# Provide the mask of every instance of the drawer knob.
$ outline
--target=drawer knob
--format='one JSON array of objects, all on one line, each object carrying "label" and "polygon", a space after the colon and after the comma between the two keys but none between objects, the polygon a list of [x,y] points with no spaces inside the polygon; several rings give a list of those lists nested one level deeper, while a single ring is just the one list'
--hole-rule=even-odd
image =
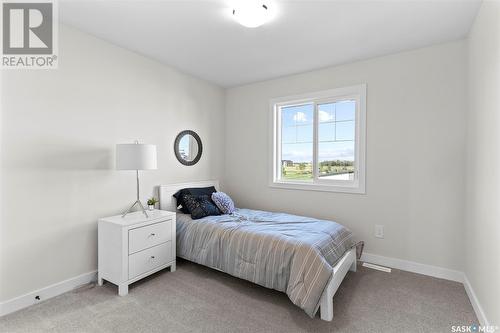
[{"label": "drawer knob", "polygon": [[156,234],[155,233],[151,233],[150,236],[155,236]]},{"label": "drawer knob", "polygon": [[155,256],[151,256],[151,259],[155,259]]}]

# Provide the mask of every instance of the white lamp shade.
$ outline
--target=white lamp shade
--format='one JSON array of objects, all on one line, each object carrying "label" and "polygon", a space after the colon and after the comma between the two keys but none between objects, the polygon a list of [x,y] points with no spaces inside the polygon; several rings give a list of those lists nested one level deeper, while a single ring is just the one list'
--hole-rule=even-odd
[{"label": "white lamp shade", "polygon": [[157,169],[157,152],[156,145],[148,144],[116,144],[116,170],[146,170]]}]

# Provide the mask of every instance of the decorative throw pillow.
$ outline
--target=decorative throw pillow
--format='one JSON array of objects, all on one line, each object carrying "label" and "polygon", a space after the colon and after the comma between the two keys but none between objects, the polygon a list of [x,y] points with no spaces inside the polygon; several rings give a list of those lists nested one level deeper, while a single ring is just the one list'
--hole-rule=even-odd
[{"label": "decorative throw pillow", "polygon": [[191,215],[192,219],[199,219],[207,216],[216,215],[221,215],[220,211],[214,203],[213,203],[208,195],[196,195],[186,194],[182,196],[183,204],[189,211]]},{"label": "decorative throw pillow", "polygon": [[197,188],[185,188],[180,190],[173,195],[175,198],[177,203],[177,207],[178,209],[180,205],[180,209],[183,213],[187,214],[191,214],[190,213],[186,206],[183,202],[183,196],[187,194],[194,195],[206,195],[210,197],[212,193],[216,192],[216,190],[214,186],[209,186],[211,187]]},{"label": "decorative throw pillow", "polygon": [[232,200],[226,193],[222,192],[216,192],[211,195],[212,200],[215,204],[220,210],[223,214],[232,214],[235,210],[234,202]]}]

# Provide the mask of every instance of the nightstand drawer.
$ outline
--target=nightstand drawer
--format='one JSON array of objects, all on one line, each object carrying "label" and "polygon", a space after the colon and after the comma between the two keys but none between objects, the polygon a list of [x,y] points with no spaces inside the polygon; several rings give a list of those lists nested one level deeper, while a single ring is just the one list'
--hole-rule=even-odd
[{"label": "nightstand drawer", "polygon": [[166,264],[172,261],[172,244],[169,240],[169,242],[155,246],[151,248],[138,252],[129,256],[129,279],[132,279],[138,276],[154,269],[158,267]]},{"label": "nightstand drawer", "polygon": [[171,240],[171,230],[172,230],[171,226],[172,220],[167,221],[158,223],[134,229],[129,230],[129,255],[134,253],[148,248]]}]

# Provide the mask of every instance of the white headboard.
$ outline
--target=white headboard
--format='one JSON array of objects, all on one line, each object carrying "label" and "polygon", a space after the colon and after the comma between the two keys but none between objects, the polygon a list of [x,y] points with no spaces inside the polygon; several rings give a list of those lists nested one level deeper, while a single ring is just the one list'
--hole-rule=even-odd
[{"label": "white headboard", "polygon": [[178,191],[184,188],[192,188],[214,186],[218,190],[220,190],[218,180],[208,180],[206,181],[198,181],[185,183],[181,183],[165,185],[160,185],[158,189],[160,208],[161,210],[176,211],[176,201],[173,195]]}]

